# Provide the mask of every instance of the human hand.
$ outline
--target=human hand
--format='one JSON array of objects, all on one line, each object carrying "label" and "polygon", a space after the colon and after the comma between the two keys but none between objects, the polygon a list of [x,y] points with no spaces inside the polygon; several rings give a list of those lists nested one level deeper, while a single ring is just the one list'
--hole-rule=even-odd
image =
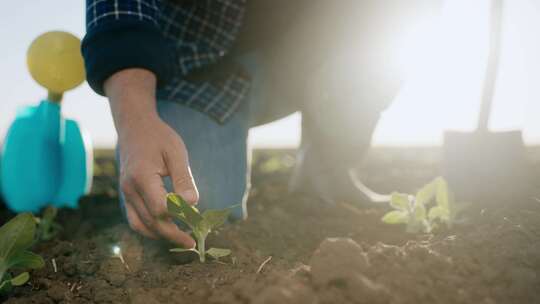
[{"label": "human hand", "polygon": [[172,242],[191,248],[195,246],[195,241],[186,233],[178,229],[169,217],[167,212],[166,197],[167,192],[163,183],[163,177],[169,176],[172,182],[173,190],[191,204],[196,204],[198,200],[198,192],[189,167],[188,154],[182,139],[178,134],[159,118],[156,110],[155,91],[156,78],[150,71],[139,69],[127,69],[112,75],[105,83],[105,91],[110,101],[111,109],[118,134],[120,173],[120,187],[125,199],[125,206],[130,227],[141,234],[151,238],[164,238]]}]

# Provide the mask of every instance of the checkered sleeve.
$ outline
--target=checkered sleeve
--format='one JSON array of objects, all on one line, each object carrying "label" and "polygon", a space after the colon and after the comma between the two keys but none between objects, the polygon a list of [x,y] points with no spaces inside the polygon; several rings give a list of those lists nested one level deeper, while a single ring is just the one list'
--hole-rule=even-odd
[{"label": "checkered sleeve", "polygon": [[172,76],[172,63],[174,59],[174,49],[164,37],[158,25],[158,19],[160,14],[161,0],[86,0],[86,22],[87,32],[82,43],[82,51],[85,62],[88,84],[98,93],[104,96],[103,84],[111,75],[121,70],[129,68],[140,68],[149,70],[156,75],[158,82],[158,87],[164,86]]}]

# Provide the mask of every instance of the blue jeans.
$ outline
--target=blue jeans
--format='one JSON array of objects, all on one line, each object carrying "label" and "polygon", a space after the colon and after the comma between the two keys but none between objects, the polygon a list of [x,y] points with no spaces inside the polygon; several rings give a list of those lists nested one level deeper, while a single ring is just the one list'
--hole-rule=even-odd
[{"label": "blue jeans", "polygon": [[[248,154],[246,141],[249,129],[249,102],[245,101],[241,108],[222,126],[208,116],[190,108],[173,102],[161,101],[158,104],[158,112],[163,120],[179,133],[187,147],[192,173],[200,194],[200,199],[197,207],[202,211],[206,209],[222,209],[234,205],[239,205],[233,209],[232,216],[237,219],[247,217],[246,208],[247,191],[249,183]],[[165,184],[168,191],[172,191],[171,182],[166,178]]]}]

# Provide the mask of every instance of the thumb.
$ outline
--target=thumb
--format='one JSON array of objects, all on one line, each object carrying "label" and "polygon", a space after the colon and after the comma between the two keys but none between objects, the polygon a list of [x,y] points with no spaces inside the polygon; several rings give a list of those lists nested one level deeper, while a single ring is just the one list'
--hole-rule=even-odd
[{"label": "thumb", "polygon": [[187,156],[181,154],[180,152],[175,154],[166,154],[165,161],[171,180],[174,192],[182,197],[188,204],[194,205],[198,203],[199,198],[199,194],[194,180],[192,175]]}]

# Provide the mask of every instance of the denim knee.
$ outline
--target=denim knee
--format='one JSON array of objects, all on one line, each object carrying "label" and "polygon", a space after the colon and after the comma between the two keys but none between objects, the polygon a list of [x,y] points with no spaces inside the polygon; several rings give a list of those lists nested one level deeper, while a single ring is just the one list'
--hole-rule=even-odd
[{"label": "denim knee", "polygon": [[[202,211],[209,209],[221,209],[234,206],[232,214],[233,218],[240,219],[246,217],[246,194],[249,187],[247,137],[249,127],[248,124],[247,109],[243,108],[236,113],[224,124],[219,124],[206,115],[184,106],[170,102],[162,101],[158,103],[158,111],[162,119],[178,133],[182,138],[188,151],[190,167],[196,184],[198,188],[200,197],[198,208]],[[166,177],[165,184],[168,191],[173,191],[169,181]]]}]

